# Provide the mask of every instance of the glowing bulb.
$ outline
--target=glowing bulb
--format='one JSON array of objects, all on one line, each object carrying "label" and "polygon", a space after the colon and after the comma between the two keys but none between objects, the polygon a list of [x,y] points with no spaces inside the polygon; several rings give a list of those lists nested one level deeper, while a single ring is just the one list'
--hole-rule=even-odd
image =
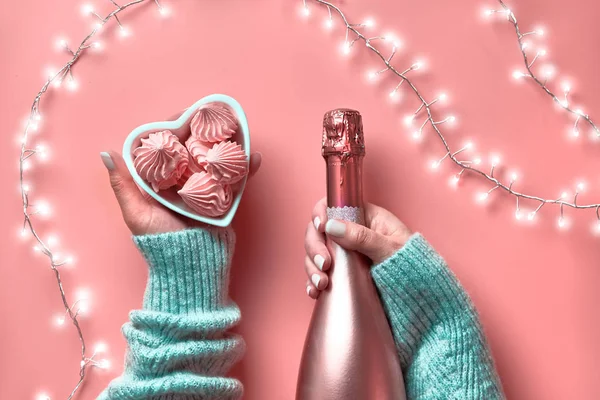
[{"label": "glowing bulb", "polygon": [[331,29],[333,26],[333,20],[330,18],[328,18],[328,19],[324,21],[326,22],[324,24],[327,29]]},{"label": "glowing bulb", "polygon": [[412,69],[414,70],[418,70],[424,67],[424,62],[422,61],[417,61],[412,65]]},{"label": "glowing bulb", "polygon": [[94,8],[92,4],[87,3],[82,5],[81,10],[84,15],[88,15],[94,13]]},{"label": "glowing bulb", "polygon": [[515,212],[515,216],[516,220],[521,220],[522,218],[522,214],[520,209],[517,209]]},{"label": "glowing bulb", "polygon": [[494,167],[498,166],[500,162],[500,160],[499,156],[492,156],[491,161],[491,165]]},{"label": "glowing bulb", "polygon": [[481,158],[475,158],[473,161],[474,164],[477,165],[481,164]]},{"label": "glowing bulb", "polygon": [[440,162],[436,160],[437,161],[432,161],[431,164],[431,168],[434,170],[438,169],[440,165]]},{"label": "glowing bulb", "polygon": [[62,261],[65,263],[70,265],[74,264],[74,257],[72,256],[68,256]]},{"label": "glowing bulb", "polygon": [[90,295],[88,290],[84,288],[79,288],[76,292],[75,296],[77,300],[77,304],[78,310],[76,311],[80,314],[84,314],[88,312],[89,310],[89,301]]},{"label": "glowing bulb", "polygon": [[524,50],[529,47],[529,43],[527,42],[523,42],[521,46],[522,50]]},{"label": "glowing bulb", "polygon": [[53,67],[47,67],[46,70],[46,76],[48,79],[52,79],[57,73],[57,70]]},{"label": "glowing bulb", "polygon": [[347,41],[342,44],[342,50],[343,54],[347,55],[349,54],[351,49],[351,45],[350,42]]},{"label": "glowing bulb", "polygon": [[42,160],[46,160],[48,157],[48,153],[47,148],[43,145],[37,145],[35,150],[36,152],[36,154],[38,154]]},{"label": "glowing bulb", "polygon": [[568,193],[565,191],[561,193],[560,198],[561,200],[566,198],[568,197]]},{"label": "glowing bulb", "polygon": [[538,51],[538,55],[541,56],[546,56],[547,54],[547,50],[545,49],[541,49]]},{"label": "glowing bulb", "polygon": [[20,228],[19,231],[19,235],[21,238],[25,238],[27,236],[27,232],[26,228]]},{"label": "glowing bulb", "polygon": [[535,220],[534,219],[536,215],[536,212],[533,211],[529,213],[527,217],[529,221]]},{"label": "glowing bulb", "polygon": [[514,171],[511,175],[511,181],[514,182],[518,179],[518,174],[515,172]]},{"label": "glowing bulb", "polygon": [[377,77],[378,75],[376,71],[375,71],[372,70],[367,72],[367,77],[370,81],[374,81]]},{"label": "glowing bulb", "polygon": [[561,85],[563,91],[566,92],[570,92],[572,88],[570,83],[566,81],[563,81]]},{"label": "glowing bulb", "polygon": [[51,211],[50,207],[48,203],[44,201],[38,201],[36,207],[36,212],[41,215],[43,216],[47,216],[50,215]]},{"label": "glowing bulb", "polygon": [[545,65],[542,69],[542,73],[545,78],[548,79],[555,75],[555,70],[554,66],[550,65]]},{"label": "glowing bulb", "polygon": [[64,50],[68,48],[68,44],[67,40],[63,38],[59,38],[56,42],[56,48],[59,50]]},{"label": "glowing bulb", "polygon": [[447,118],[448,122],[452,124],[452,123],[456,122],[456,117],[452,115]]},{"label": "glowing bulb", "polygon": [[473,147],[473,143],[469,141],[470,142],[466,142],[464,146],[465,149],[472,149]]},{"label": "glowing bulb", "polygon": [[527,75],[525,75],[525,74],[519,71],[514,71],[512,75],[514,79],[518,79],[517,80],[522,78]]},{"label": "glowing bulb", "polygon": [[103,360],[99,360],[97,364],[97,367],[103,369],[109,369],[111,365],[109,360],[105,359],[101,359]]},{"label": "glowing bulb", "polygon": [[24,160],[22,163],[22,167],[24,171],[30,170],[32,166],[31,162],[28,160]]},{"label": "glowing bulb", "polygon": [[40,121],[42,118],[41,114],[35,114],[36,115],[32,118],[35,119],[33,120]]},{"label": "glowing bulb", "polygon": [[400,43],[399,39],[397,37],[394,33],[390,32],[384,34],[383,39],[388,42],[392,43],[394,46],[399,47]]},{"label": "glowing bulb", "polygon": [[537,28],[535,31],[536,34],[542,36],[546,35],[545,34],[545,30],[542,28]]},{"label": "glowing bulb", "polygon": [[51,398],[45,393],[40,393],[36,396],[36,400],[51,400]]},{"label": "glowing bulb", "polygon": [[[171,9],[168,7],[164,5],[161,5],[159,8],[159,12],[162,18],[163,17],[168,17],[170,14],[171,16]],[[305,7],[304,15],[307,16],[310,14],[310,13],[307,7]]]},{"label": "glowing bulb", "polygon": [[126,27],[125,26],[121,26],[119,30],[119,35],[124,38],[129,36],[131,35],[131,31]]},{"label": "glowing bulb", "polygon": [[422,136],[422,135],[420,131],[414,131],[412,134],[413,139],[418,140],[420,140]]},{"label": "glowing bulb", "polygon": [[564,217],[559,217],[557,224],[558,224],[558,227],[562,229],[566,227],[566,221]]},{"label": "glowing bulb", "polygon": [[487,192],[483,192],[478,195],[478,199],[480,202],[484,202],[488,199],[489,195],[489,193]]},{"label": "glowing bulb", "polygon": [[91,44],[91,47],[97,51],[101,51],[103,48],[103,44],[101,42],[97,41]]},{"label": "glowing bulb", "polygon": [[599,220],[595,222],[592,227],[592,230],[595,235],[600,235],[600,220]]},{"label": "glowing bulb", "polygon": [[438,99],[440,102],[444,102],[446,101],[448,97],[446,93],[442,93],[438,95]]},{"label": "glowing bulb", "polygon": [[37,122],[30,122],[29,127],[31,130],[36,131],[38,130],[39,126]]},{"label": "glowing bulb", "polygon": [[577,191],[580,192],[584,191],[585,189],[585,183],[583,182],[579,182],[577,185]]},{"label": "glowing bulb", "polygon": [[580,133],[578,128],[577,127],[573,127],[575,128],[572,128],[571,132],[572,136],[576,138],[579,137]]},{"label": "glowing bulb", "polygon": [[101,353],[106,352],[107,348],[107,347],[106,343],[102,342],[98,342],[95,346],[94,351],[96,353]]},{"label": "glowing bulb", "polygon": [[414,115],[408,115],[403,118],[404,125],[408,127],[408,126],[412,126],[414,119]]},{"label": "glowing bulb", "polygon": [[63,326],[65,323],[65,319],[64,315],[60,314],[61,315],[56,315],[53,319],[55,325],[59,327]]},{"label": "glowing bulb", "polygon": [[452,176],[450,180],[450,184],[453,186],[456,186],[459,182],[461,177],[462,176],[458,173],[453,176]]},{"label": "glowing bulb", "polygon": [[398,91],[396,89],[392,90],[389,94],[389,97],[393,100],[398,100],[398,95],[397,97]]},{"label": "glowing bulb", "polygon": [[58,239],[56,235],[50,235],[47,240],[47,244],[52,247],[58,244]]},{"label": "glowing bulb", "polygon": [[78,84],[76,80],[72,78],[69,78],[67,82],[67,89],[70,91],[76,91],[78,88]]},{"label": "glowing bulb", "polygon": [[40,247],[36,245],[36,246],[33,247],[33,251],[37,253],[37,252],[41,252],[41,248]]},{"label": "glowing bulb", "polygon": [[486,17],[491,17],[494,13],[495,11],[491,9],[486,9],[483,11],[483,15]]},{"label": "glowing bulb", "polygon": [[580,116],[585,116],[585,114],[583,110],[579,109],[578,109],[574,112]]}]

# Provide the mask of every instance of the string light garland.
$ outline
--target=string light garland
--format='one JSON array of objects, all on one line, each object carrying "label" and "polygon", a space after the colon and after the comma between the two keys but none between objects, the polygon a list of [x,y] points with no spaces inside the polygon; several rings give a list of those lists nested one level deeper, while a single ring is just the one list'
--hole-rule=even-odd
[{"label": "string light garland", "polygon": [[[35,241],[33,249],[47,258],[55,279],[64,309],[52,319],[56,326],[63,326],[70,321],[76,330],[81,349],[79,378],[66,400],[71,400],[77,393],[87,376],[87,367],[109,368],[109,359],[97,359],[108,350],[103,342],[96,344],[93,353],[88,356],[86,342],[78,319],[88,311],[90,295],[88,290],[80,288],[75,292],[75,301],[70,304],[61,276],[61,271],[75,261],[73,256],[60,254],[57,250],[59,243],[57,235],[49,235],[45,241],[36,229],[34,219],[50,217],[51,208],[48,202],[42,199],[32,201],[30,184],[25,181],[26,172],[33,168],[33,161],[38,159],[42,162],[48,159],[49,153],[47,146],[40,144],[29,146],[30,135],[38,131],[42,122],[41,101],[48,90],[65,86],[68,91],[76,91],[79,86],[71,68],[79,61],[81,56],[89,51],[101,51],[104,45],[96,38],[108,22],[113,21],[117,24],[119,36],[125,38],[131,35],[130,29],[121,22],[120,13],[141,3],[154,2],[161,16],[166,17],[171,14],[171,9],[157,0],[134,0],[122,5],[113,0],[108,0],[115,8],[103,18],[90,3],[83,5],[81,10],[84,15],[96,19],[92,31],[73,49],[63,37],[56,41],[57,50],[68,53],[71,57],[59,70],[47,69],[47,79],[34,99],[23,131],[20,135],[19,179],[24,221],[18,235],[25,239],[30,233]],[[389,93],[390,101],[398,101],[400,88],[405,85],[420,102],[419,108],[404,118],[404,123],[411,127],[421,118],[420,124],[412,133],[414,140],[421,140],[426,127],[431,127],[445,149],[444,156],[431,162],[431,169],[436,169],[447,159],[459,168],[459,172],[451,177],[450,183],[456,185],[467,171],[483,179],[493,186],[487,190],[478,194],[477,200],[484,202],[496,190],[504,191],[516,199],[515,218],[533,220],[545,204],[559,207],[558,228],[567,228],[570,222],[564,214],[565,207],[577,210],[595,209],[596,219],[595,231],[600,234],[600,204],[577,204],[578,197],[585,188],[584,183],[578,183],[570,200],[568,193],[564,192],[556,199],[549,199],[516,191],[513,187],[519,176],[512,172],[508,179],[501,180],[495,173],[500,163],[499,156],[491,156],[489,172],[479,168],[483,160],[475,156],[462,159],[461,155],[472,152],[473,146],[471,142],[466,143],[458,150],[452,150],[442,131],[442,125],[456,122],[456,116],[450,115],[438,120],[434,119],[433,105],[447,101],[447,95],[443,92],[429,102],[410,76],[424,67],[424,61],[416,61],[405,69],[397,69],[391,62],[402,44],[395,35],[388,33],[380,36],[363,34],[364,30],[372,29],[375,24],[371,18],[357,24],[349,22],[342,10],[330,2],[322,0],[303,0],[302,14],[310,17],[310,10],[307,3],[311,1],[325,7],[328,13],[324,23],[325,28],[332,29],[336,15],[345,26],[345,39],[341,47],[342,54],[349,55],[356,43],[363,43],[368,50],[376,54],[382,64],[381,68],[367,72],[367,78],[372,81],[387,73],[393,74],[399,81]],[[581,122],[585,122],[592,128],[596,136],[600,136],[600,131],[590,116],[578,108],[573,108],[570,103],[571,85],[565,81],[562,85],[563,96],[559,97],[548,87],[548,82],[555,72],[555,68],[549,63],[541,67],[541,77],[535,71],[534,66],[547,52],[543,49],[536,50],[531,62],[529,50],[533,47],[525,38],[531,35],[543,36],[546,32],[540,28],[523,33],[514,14],[502,0],[498,0],[501,10],[486,10],[485,16],[503,15],[514,27],[526,72],[517,71],[513,72],[514,79],[529,78],[566,112],[575,116],[572,132],[573,136],[579,136]],[[521,208],[521,200],[533,201],[537,206],[526,214]],[[35,400],[52,400],[47,393],[39,393]],[[380,50],[380,43],[388,44],[392,49],[388,51]]]},{"label": "string light garland", "polygon": [[[70,303],[61,275],[63,269],[74,263],[74,256],[63,255],[57,251],[59,241],[57,235],[50,235],[44,239],[36,228],[35,219],[49,217],[52,211],[48,201],[41,199],[32,200],[30,184],[25,181],[26,172],[32,168],[34,158],[44,162],[48,157],[48,150],[45,145],[39,144],[33,147],[29,146],[30,135],[38,131],[42,122],[41,101],[49,89],[57,89],[64,85],[68,91],[75,91],[79,87],[71,69],[87,51],[102,51],[103,43],[96,39],[99,34],[110,21],[115,21],[118,27],[120,37],[126,37],[131,34],[130,30],[121,23],[120,14],[124,11],[137,5],[151,1],[155,3],[161,16],[165,17],[170,15],[170,9],[158,0],[134,0],[122,5],[113,0],[108,0],[115,8],[103,18],[91,4],[84,4],[81,9],[84,16],[90,16],[96,19],[92,30],[75,49],[71,47],[66,39],[61,38],[56,41],[57,50],[68,53],[71,57],[59,70],[47,69],[47,79],[34,99],[23,131],[19,138],[20,143],[19,178],[24,220],[18,236],[25,238],[30,234],[35,240],[34,252],[43,254],[48,259],[50,268],[54,275],[64,310],[53,317],[54,324],[59,328],[70,321],[76,330],[81,349],[80,355],[78,380],[66,400],[71,400],[78,392],[87,376],[87,367],[110,368],[110,360],[97,358],[106,352],[107,346],[102,342],[96,344],[91,355],[88,354],[88,347],[78,318],[88,312],[90,296],[88,289],[80,288],[74,292],[75,301]],[[47,393],[43,392],[36,395],[36,400],[52,400]]]},{"label": "string light garland", "polygon": [[[441,93],[431,100],[427,100],[425,94],[421,91],[411,76],[424,67],[423,61],[418,60],[404,68],[398,68],[392,62],[402,43],[394,34],[377,35],[366,32],[375,25],[371,19],[361,23],[352,23],[338,6],[326,0],[302,0],[301,14],[306,18],[311,15],[310,2],[326,8],[328,15],[325,24],[328,29],[334,26],[333,16],[337,16],[345,28],[345,38],[341,45],[342,55],[348,55],[357,43],[362,44],[371,52],[375,54],[381,64],[379,68],[367,71],[366,76],[369,81],[374,81],[384,74],[392,74],[397,80],[397,84],[389,94],[389,98],[396,99],[401,86],[405,86],[418,100],[420,104],[418,108],[403,119],[405,126],[413,128],[412,137],[416,140],[421,140],[427,127],[431,127],[446,152],[441,157],[431,162],[431,168],[435,170],[446,160],[458,167],[460,171],[450,178],[450,184],[456,185],[468,171],[491,185],[489,189],[478,194],[475,199],[480,202],[486,202],[495,191],[502,191],[515,198],[516,207],[514,215],[517,220],[533,221],[541,209],[547,205],[558,207],[557,227],[565,230],[570,224],[565,214],[565,208],[578,210],[595,209],[596,219],[593,228],[593,233],[600,234],[600,203],[580,204],[576,201],[585,188],[585,183],[576,183],[572,197],[565,191],[557,198],[547,198],[518,191],[515,187],[519,175],[513,172],[504,178],[498,175],[497,171],[501,161],[499,155],[492,155],[489,160],[489,169],[482,169],[482,159],[474,155],[463,157],[475,147],[469,142],[457,150],[453,150],[442,130],[443,125],[453,124],[456,120],[456,116],[450,115],[438,120],[434,118],[433,106],[447,100],[447,94]],[[598,129],[590,116],[577,109],[572,109],[568,101],[570,87],[565,86],[564,100],[559,99],[547,85],[550,74],[554,72],[554,67],[547,65],[543,68],[547,78],[542,80],[535,74],[533,67],[536,61],[546,53],[541,49],[530,62],[526,50],[531,46],[522,39],[530,35],[542,35],[546,33],[540,28],[534,31],[523,33],[514,14],[502,0],[498,0],[503,10],[487,10],[485,14],[489,16],[501,13],[506,16],[515,28],[518,40],[526,67],[527,73],[519,73],[519,77],[526,76],[534,81],[566,111],[576,116],[573,129],[578,131],[580,122],[585,120],[598,134]],[[521,206],[524,200],[537,205],[525,214]],[[383,50],[384,45],[391,49]]]},{"label": "string light garland", "polygon": [[[560,97],[548,86],[548,82],[556,74],[556,68],[552,65],[547,63],[541,66],[540,72],[541,76],[535,72],[534,66],[536,62],[547,55],[546,49],[540,48],[531,53],[532,45],[526,38],[530,36],[536,36],[540,37],[544,36],[546,32],[543,28],[539,27],[527,32],[523,33],[515,15],[503,0],[497,0],[501,8],[500,10],[490,9],[484,11],[484,16],[489,17],[496,15],[500,15],[506,18],[514,28],[526,73],[516,69],[511,76],[516,79],[530,79],[560,107],[564,111],[574,116],[574,121],[570,134],[574,137],[580,137],[580,124],[583,120],[592,128],[595,139],[600,137],[600,130],[593,121],[591,117],[579,108],[573,108],[569,99],[572,90],[571,85],[568,81],[562,82],[561,87],[563,93]],[[530,54],[536,54],[530,59]]]}]

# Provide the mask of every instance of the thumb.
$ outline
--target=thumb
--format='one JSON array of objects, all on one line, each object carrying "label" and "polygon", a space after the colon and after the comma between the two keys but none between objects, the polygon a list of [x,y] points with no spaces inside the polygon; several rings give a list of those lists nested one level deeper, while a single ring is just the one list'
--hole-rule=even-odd
[{"label": "thumb", "polygon": [[388,257],[390,245],[389,238],[364,226],[352,222],[339,220],[328,220],[325,226],[325,231],[330,239],[338,244],[345,249],[357,251],[367,256],[375,263],[379,263]]},{"label": "thumb", "polygon": [[133,179],[121,155],[113,151],[100,153],[102,161],[109,173],[110,183],[125,219],[127,221],[134,215],[143,210],[148,204],[145,200],[143,195],[138,188]]}]

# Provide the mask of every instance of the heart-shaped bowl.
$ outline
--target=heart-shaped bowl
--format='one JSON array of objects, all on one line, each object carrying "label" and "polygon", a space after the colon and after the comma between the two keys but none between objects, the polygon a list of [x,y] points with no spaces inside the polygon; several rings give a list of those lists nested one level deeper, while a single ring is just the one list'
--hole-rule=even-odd
[{"label": "heart-shaped bowl", "polygon": [[147,138],[150,133],[166,130],[169,130],[178,137],[183,144],[185,140],[190,134],[190,122],[198,109],[205,104],[216,102],[225,103],[234,113],[238,121],[239,130],[230,138],[241,145],[249,160],[250,154],[250,132],[246,116],[241,106],[236,100],[229,96],[221,94],[212,94],[199,100],[183,112],[176,120],[148,123],[135,128],[128,136],[125,141],[122,153],[126,164],[135,182],[147,193],[164,206],[186,217],[208,224],[223,227],[230,225],[239,205],[246,184],[247,176],[233,186],[234,198],[230,209],[222,216],[214,218],[200,215],[187,206],[182,199],[176,192],[175,188],[155,192],[149,184],[140,177],[134,166],[133,150],[140,146],[142,138]]}]

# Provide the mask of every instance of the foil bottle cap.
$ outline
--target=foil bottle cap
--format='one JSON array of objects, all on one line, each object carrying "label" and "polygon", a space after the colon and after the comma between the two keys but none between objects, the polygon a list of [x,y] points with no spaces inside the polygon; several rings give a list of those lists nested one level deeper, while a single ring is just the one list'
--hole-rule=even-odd
[{"label": "foil bottle cap", "polygon": [[354,155],[365,155],[365,148],[363,131],[362,118],[359,112],[355,110],[342,108],[329,111],[325,113],[323,121],[322,156],[337,155],[344,158]]}]

